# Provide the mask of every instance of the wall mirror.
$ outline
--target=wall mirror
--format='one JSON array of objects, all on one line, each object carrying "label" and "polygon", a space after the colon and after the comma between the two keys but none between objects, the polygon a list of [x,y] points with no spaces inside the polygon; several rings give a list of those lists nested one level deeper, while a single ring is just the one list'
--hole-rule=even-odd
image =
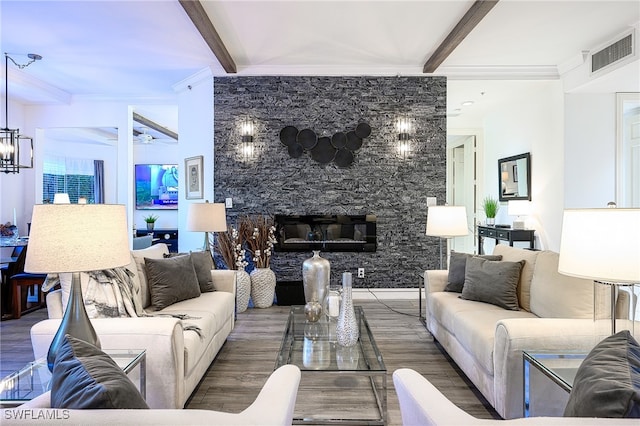
[{"label": "wall mirror", "polygon": [[530,153],[526,153],[518,155],[500,159],[498,161],[499,201],[519,200],[531,200],[531,168]]}]

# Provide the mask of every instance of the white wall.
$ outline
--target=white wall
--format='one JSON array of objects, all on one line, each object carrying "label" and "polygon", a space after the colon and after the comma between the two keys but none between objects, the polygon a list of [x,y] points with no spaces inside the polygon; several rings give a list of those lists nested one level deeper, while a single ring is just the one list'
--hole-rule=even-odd
[{"label": "white wall", "polygon": [[565,137],[565,208],[586,208],[605,207],[608,202],[616,200],[616,104],[615,93],[603,94],[565,94],[565,120],[566,124]]},{"label": "white wall", "polygon": [[[185,200],[185,188],[183,184],[179,188],[179,194],[181,206],[178,224],[180,230],[179,237],[179,243],[180,251],[185,251],[202,249],[204,238],[203,233],[186,231],[186,222],[189,204],[204,202],[205,200],[214,201],[213,168],[214,163],[213,132],[213,76],[209,70],[204,70],[191,78],[175,86],[178,93],[180,147],[180,160],[183,165],[186,158],[202,155],[204,167],[204,198],[200,200]],[[185,167],[181,167],[180,173],[183,182],[184,180]]]}]

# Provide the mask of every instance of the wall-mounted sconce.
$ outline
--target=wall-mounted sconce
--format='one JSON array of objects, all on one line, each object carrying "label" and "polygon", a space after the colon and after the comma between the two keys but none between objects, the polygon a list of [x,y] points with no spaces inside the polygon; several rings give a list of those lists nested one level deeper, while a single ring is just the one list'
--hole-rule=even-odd
[{"label": "wall-mounted sconce", "polygon": [[405,117],[402,117],[397,119],[396,128],[398,136],[398,151],[400,155],[405,159],[410,150],[410,135],[411,125],[409,119]]},{"label": "wall-mounted sconce", "polygon": [[241,123],[240,128],[242,148],[243,157],[248,159],[253,157],[254,153],[254,145],[253,141],[254,137],[254,124],[250,120],[246,120]]}]

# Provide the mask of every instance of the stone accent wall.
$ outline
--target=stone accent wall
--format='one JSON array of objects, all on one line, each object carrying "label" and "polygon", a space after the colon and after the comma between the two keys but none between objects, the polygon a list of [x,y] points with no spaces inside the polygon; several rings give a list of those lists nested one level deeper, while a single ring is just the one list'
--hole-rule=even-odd
[{"label": "stone accent wall", "polygon": [[[263,76],[259,77],[214,77],[214,174],[215,202],[223,202],[228,197],[233,198],[233,208],[227,210],[229,222],[234,224],[239,216],[250,214],[372,214],[377,216],[378,247],[376,253],[322,253],[331,263],[331,285],[339,285],[343,271],[354,272],[353,287],[397,288],[418,286],[419,274],[427,268],[436,268],[439,262],[438,239],[425,236],[427,196],[435,196],[441,205],[445,197],[446,161],[446,77],[315,77]],[[355,154],[355,161],[347,168],[340,168],[333,163],[319,164],[306,153],[300,158],[291,158],[279,138],[279,131],[290,124],[300,129],[310,128],[320,136],[330,136],[339,131],[353,130],[359,122],[367,122],[373,130]],[[302,261],[311,256],[312,252],[296,253],[276,252],[271,261],[278,280],[301,280]],[[395,122],[400,115],[412,121],[410,153],[405,157],[398,154]],[[246,118],[255,124],[254,159],[244,160],[241,148],[239,125]],[[365,279],[355,279],[357,267],[365,267]]]}]

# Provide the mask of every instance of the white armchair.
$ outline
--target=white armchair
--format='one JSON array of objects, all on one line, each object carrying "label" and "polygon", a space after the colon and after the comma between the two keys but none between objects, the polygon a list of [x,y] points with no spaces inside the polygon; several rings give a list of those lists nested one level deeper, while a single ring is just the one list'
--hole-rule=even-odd
[{"label": "white armchair", "polygon": [[103,425],[125,424],[146,425],[196,425],[200,424],[239,425],[291,425],[301,373],[298,367],[291,365],[285,365],[273,372],[252,404],[241,413],[227,413],[209,410],[173,409],[127,410],[114,409],[110,410],[70,410],[50,408],[50,392],[46,393],[35,399],[16,408],[2,410],[2,425],[31,425],[42,424],[44,420],[55,420],[55,424],[80,424]]},{"label": "white armchair", "polygon": [[488,425],[492,424],[517,425],[538,425],[542,424],[546,426],[561,425],[576,425],[585,426],[606,425],[637,424],[638,419],[602,418],[538,417],[521,418],[506,420],[479,419],[468,414],[454,404],[423,376],[412,369],[402,368],[393,372],[393,381],[399,402],[403,426],[457,425]]}]

